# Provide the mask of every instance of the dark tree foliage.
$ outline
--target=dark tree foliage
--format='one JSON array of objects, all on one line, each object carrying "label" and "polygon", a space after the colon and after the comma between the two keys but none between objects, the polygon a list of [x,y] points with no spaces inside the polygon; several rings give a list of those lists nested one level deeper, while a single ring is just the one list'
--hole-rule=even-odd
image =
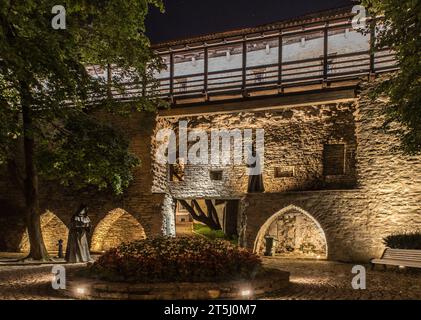
[{"label": "dark tree foliage", "polygon": [[[93,113],[115,112],[128,115],[133,111],[154,110],[160,102],[151,92],[143,90],[147,84],[154,86],[152,75],[162,64],[154,54],[145,33],[144,21],[150,6],[156,6],[163,10],[161,0],[64,0],[59,3],[66,8],[66,28],[55,30],[52,25],[54,3],[48,0],[1,0],[0,8],[0,164],[7,164],[16,179],[20,180],[25,201],[27,224],[31,248],[29,257],[35,259],[48,259],[40,228],[40,214],[38,206],[38,176],[56,180],[65,185],[77,188],[92,187],[111,190],[116,194],[121,194],[132,178],[131,171],[139,162],[128,150],[128,143],[122,135],[98,120]],[[92,77],[87,71],[87,66],[94,66],[99,69],[111,71],[106,78]],[[24,165],[20,169],[15,158],[18,143],[22,143]],[[117,95],[131,98],[131,104],[122,104],[115,101]],[[142,93],[131,97],[127,89]]]},{"label": "dark tree foliage", "polygon": [[376,47],[380,48],[389,47],[396,51],[396,56],[398,60],[400,69],[394,76],[380,84],[375,92],[375,96],[384,95],[390,98],[390,102],[388,108],[386,109],[387,123],[396,122],[402,124],[403,129],[399,131],[403,152],[410,154],[416,154],[421,152],[421,47],[421,1],[417,0],[363,0],[362,4],[366,6],[372,16],[383,17],[380,21],[383,27],[378,30],[377,42]]}]

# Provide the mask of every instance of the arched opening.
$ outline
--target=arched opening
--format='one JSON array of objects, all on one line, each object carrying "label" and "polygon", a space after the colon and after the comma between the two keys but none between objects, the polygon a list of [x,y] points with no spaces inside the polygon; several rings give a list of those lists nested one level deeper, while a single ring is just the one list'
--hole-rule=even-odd
[{"label": "arched opening", "polygon": [[[46,248],[50,252],[58,252],[58,241],[63,239],[63,250],[65,250],[67,242],[68,234],[68,229],[61,219],[59,218],[52,212],[47,210],[40,218],[41,220],[41,228],[42,234]],[[27,231],[25,231],[19,246],[21,252],[29,252],[30,247],[28,235]]]},{"label": "arched opening", "polygon": [[122,209],[118,208],[111,211],[100,221],[96,227],[92,236],[91,249],[94,252],[101,252],[117,246],[122,243],[127,243],[132,241],[145,239],[146,235],[142,225],[131,215]]},{"label": "arched opening", "polygon": [[266,249],[266,238],[270,237],[275,239],[273,252],[278,256],[296,258],[309,258],[326,259],[328,251],[327,243],[325,234],[319,223],[306,211],[296,206],[291,205],[276,213],[267,220],[260,229],[255,242],[254,251],[259,254],[263,254]]}]

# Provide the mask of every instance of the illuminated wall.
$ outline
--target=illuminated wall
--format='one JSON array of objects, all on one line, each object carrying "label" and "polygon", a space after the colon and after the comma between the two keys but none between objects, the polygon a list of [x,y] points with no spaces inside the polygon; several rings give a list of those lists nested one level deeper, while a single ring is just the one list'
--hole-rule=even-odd
[{"label": "illuminated wall", "polygon": [[275,249],[274,252],[276,256],[299,258],[327,258],[327,246],[324,232],[317,221],[306,212],[299,208],[291,206],[283,209],[270,218],[265,223],[259,231],[256,243],[256,251],[261,254],[266,251],[266,237],[271,237],[275,239],[274,245]]},{"label": "illuminated wall", "polygon": [[[52,211],[47,211],[41,215],[41,228],[44,242],[48,251],[54,252],[58,251],[58,242],[60,239],[64,241],[63,244],[63,253],[66,249],[67,242],[68,236],[68,229],[61,219],[57,217]],[[29,241],[27,232],[26,231],[22,238],[20,245],[20,252],[29,252]]]},{"label": "illuminated wall", "polygon": [[125,211],[121,209],[115,209],[108,213],[97,225],[93,233],[91,243],[91,250],[95,252],[101,252],[117,246],[122,243],[128,243],[137,240],[141,240],[146,238],[145,232],[142,226],[135,218]]},{"label": "illuminated wall", "polygon": [[[345,261],[367,261],[371,258],[380,256],[384,249],[383,238],[393,233],[421,229],[421,157],[404,155],[397,149],[400,140],[393,134],[398,127],[394,124],[388,130],[383,129],[384,117],[382,113],[385,103],[379,100],[373,101],[368,98],[376,82],[362,82],[353,102],[331,103],[325,105],[287,106],[265,112],[250,112],[202,115],[159,119],[158,128],[166,127],[175,128],[180,120],[189,120],[189,129],[226,129],[263,128],[265,132],[265,163],[263,173],[265,193],[247,194],[246,166],[185,165],[184,181],[168,181],[168,172],[165,166],[154,165],[154,192],[164,192],[177,199],[205,198],[220,199],[234,198],[243,199],[244,214],[239,224],[240,242],[251,249],[256,249],[255,244],[259,231],[268,219],[278,212],[292,205],[305,211],[318,222],[325,235],[329,259]],[[324,165],[324,147],[328,144],[344,144],[344,173],[326,176]],[[214,169],[223,170],[222,180],[212,180],[210,173]]]}]

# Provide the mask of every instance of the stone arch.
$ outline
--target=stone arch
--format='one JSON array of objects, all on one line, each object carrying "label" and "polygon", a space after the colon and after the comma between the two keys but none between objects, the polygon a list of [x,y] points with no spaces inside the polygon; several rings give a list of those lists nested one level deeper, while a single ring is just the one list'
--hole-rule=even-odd
[{"label": "stone arch", "polygon": [[[51,211],[47,210],[46,212],[41,215],[41,228],[42,234],[47,251],[54,252],[58,251],[58,240],[63,240],[63,250],[65,250],[67,244],[68,232],[68,228],[60,218]],[[26,230],[23,235],[20,243],[19,248],[21,252],[29,252],[30,247],[28,233]]]},{"label": "stone arch", "polygon": [[107,213],[105,217],[97,224],[93,233],[91,241],[91,251],[96,252],[101,252],[117,246],[122,243],[145,239],[146,235],[143,227],[137,219],[121,208],[117,208]]},{"label": "stone arch", "polygon": [[[293,205],[289,205],[271,216],[266,221],[259,230],[254,245],[254,252],[261,254],[265,245],[264,240],[266,235],[272,235],[271,231],[275,227],[278,231],[280,223],[282,228],[284,228],[287,235],[283,234],[279,237],[283,240],[290,239],[295,245],[289,248],[278,248],[281,250],[295,252],[295,256],[310,258],[310,257],[327,259],[328,251],[327,239],[324,231],[320,224],[313,216],[303,209]],[[299,226],[294,226],[293,235],[288,239],[290,228],[294,223]],[[286,241],[282,244],[285,246]],[[296,234],[298,229],[298,235]],[[295,248],[301,248],[298,250]]]}]

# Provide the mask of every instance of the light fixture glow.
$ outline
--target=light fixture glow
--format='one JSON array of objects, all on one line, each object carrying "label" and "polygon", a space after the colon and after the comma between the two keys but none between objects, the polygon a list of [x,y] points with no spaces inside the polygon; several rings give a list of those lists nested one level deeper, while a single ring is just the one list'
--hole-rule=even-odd
[{"label": "light fixture glow", "polygon": [[77,289],[76,287],[76,293],[79,295],[85,295],[86,293],[86,288],[82,287],[78,287]]},{"label": "light fixture glow", "polygon": [[247,297],[251,296],[252,292],[250,289],[245,289],[247,290],[242,290],[241,292],[241,296],[246,297]]}]

